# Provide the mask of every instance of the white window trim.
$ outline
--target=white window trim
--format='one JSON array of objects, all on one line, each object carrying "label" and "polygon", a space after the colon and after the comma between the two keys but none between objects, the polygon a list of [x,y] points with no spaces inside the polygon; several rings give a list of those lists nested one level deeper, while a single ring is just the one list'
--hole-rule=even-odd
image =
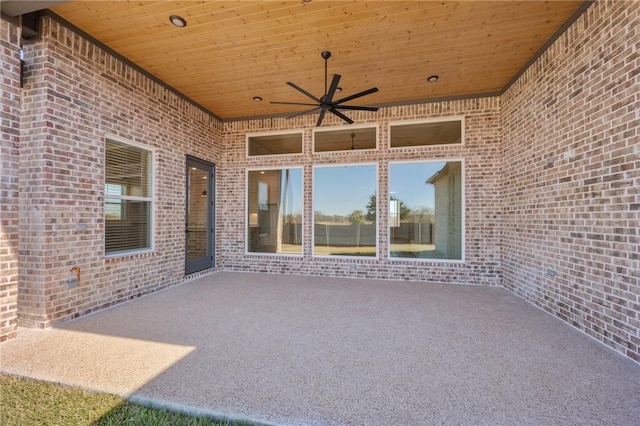
[{"label": "white window trim", "polygon": [[[448,157],[446,158],[419,159],[407,160],[389,161],[387,181],[388,182],[387,189],[386,200],[390,200],[390,195],[391,165],[396,164],[434,163],[441,162],[460,162],[461,164],[461,221],[461,259],[442,259],[420,258],[413,258],[391,257],[391,242],[389,237],[387,244],[387,260],[394,262],[413,263],[417,262],[422,263],[445,263],[462,264],[466,262],[466,171],[464,158],[458,157]],[[387,214],[387,235],[391,235],[390,224],[390,218]]]},{"label": "white window trim", "polygon": [[[390,121],[388,124],[388,139],[389,149],[394,151],[396,150],[421,148],[425,149],[437,147],[458,147],[465,146],[465,141],[466,137],[465,130],[465,116],[447,116],[449,117],[444,117],[408,120]],[[453,122],[454,121],[461,121],[461,142],[458,144],[444,144],[424,145],[420,145],[405,147],[391,147],[391,131],[392,127],[396,127],[408,125],[431,123]]]},{"label": "white window trim", "polygon": [[348,125],[332,126],[316,128],[312,128],[312,151],[313,155],[318,155],[350,152],[349,150],[327,151],[316,152],[316,134],[320,133],[336,131],[342,131],[352,129],[368,129],[375,128],[376,142],[374,148],[360,149],[352,151],[358,153],[374,151],[379,148],[379,141],[380,137],[379,132],[379,123],[370,123],[368,124]]},{"label": "white window trim", "polygon": [[[293,130],[273,131],[260,132],[248,133],[245,136],[245,153],[246,157],[251,159],[260,158],[266,158],[273,157],[302,155],[304,152],[304,130],[297,129]],[[289,135],[292,134],[301,134],[301,151],[293,153],[272,154],[258,155],[250,155],[249,144],[249,139],[252,137],[270,136],[285,135]]]},{"label": "white window trim", "polygon": [[[115,198],[124,200],[139,201],[150,201],[150,241],[149,247],[139,249],[118,251],[107,254],[104,242],[106,238],[106,228],[103,233],[103,241],[102,248],[104,252],[104,258],[109,259],[128,256],[136,254],[142,254],[155,252],[155,230],[156,208],[156,195],[155,191],[156,173],[156,150],[154,147],[136,142],[106,133],[103,138],[104,143],[103,164],[102,170],[103,176],[103,183],[102,187],[103,195],[103,223],[106,223],[106,209],[105,204],[107,198]],[[151,197],[127,196],[119,196],[115,197],[109,196],[103,191],[106,184],[106,156],[107,152],[106,148],[107,140],[132,146],[150,152],[151,156],[149,166],[150,182],[149,186]]]},{"label": "white window trim", "polygon": [[317,259],[364,260],[369,260],[373,261],[381,258],[379,243],[380,235],[380,226],[379,201],[375,204],[377,209],[376,216],[376,235],[375,240],[376,256],[347,256],[329,255],[315,254],[315,193],[313,185],[316,180],[316,169],[321,168],[332,168],[354,166],[374,166],[376,171],[375,186],[376,199],[379,200],[380,193],[380,162],[368,162],[366,163],[352,163],[330,164],[321,164],[313,165],[312,174],[312,179],[311,202],[312,206],[311,213],[311,245],[312,257]]},{"label": "white window trim", "polygon": [[[245,255],[265,257],[297,257],[302,258],[304,255],[304,224],[305,220],[304,197],[304,165],[293,165],[289,166],[276,167],[272,166],[268,167],[255,167],[247,168],[245,174],[245,198],[244,230],[245,238],[244,244],[245,250]],[[249,172],[254,171],[266,171],[283,170],[285,169],[297,169],[301,170],[302,180],[301,184],[302,188],[302,230],[302,238],[301,253],[279,253],[253,252],[249,251],[249,241],[250,237],[249,226],[249,204],[248,200],[249,196]],[[282,134],[282,132],[277,132],[277,134]]]}]

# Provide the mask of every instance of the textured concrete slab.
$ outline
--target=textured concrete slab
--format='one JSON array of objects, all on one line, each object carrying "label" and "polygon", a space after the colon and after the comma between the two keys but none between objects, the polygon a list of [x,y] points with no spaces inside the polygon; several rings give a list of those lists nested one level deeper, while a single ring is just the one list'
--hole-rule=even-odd
[{"label": "textured concrete slab", "polygon": [[640,366],[500,288],[238,273],[219,273],[45,331],[21,329],[17,339],[0,344],[0,371],[129,396],[135,399],[269,423],[317,425],[532,424],[637,424],[640,417]]}]

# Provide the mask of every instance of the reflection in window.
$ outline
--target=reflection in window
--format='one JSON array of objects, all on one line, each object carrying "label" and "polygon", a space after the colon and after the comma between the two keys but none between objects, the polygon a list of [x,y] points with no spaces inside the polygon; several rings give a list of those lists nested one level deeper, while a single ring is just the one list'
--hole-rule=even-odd
[{"label": "reflection in window", "polygon": [[314,255],[329,256],[377,256],[377,211],[376,202],[377,180],[377,169],[375,165],[348,165],[346,166],[318,166],[314,168],[313,191],[314,219]]},{"label": "reflection in window", "polygon": [[[105,220],[124,220],[124,213],[123,204],[121,199],[105,198]],[[105,184],[105,195],[107,196],[111,195],[122,196],[124,193],[124,188],[122,185],[112,184]]]},{"label": "reflection in window", "polygon": [[460,161],[441,162],[390,163],[389,233],[391,241],[390,257],[410,258],[462,260],[462,214],[463,208],[462,187],[462,166]]},{"label": "reflection in window", "polygon": [[265,170],[248,171],[248,252],[261,253],[302,254],[302,168],[291,168],[289,169]]},{"label": "reflection in window", "polygon": [[258,184],[258,223],[259,235],[264,236],[270,234],[271,224],[271,214],[269,204],[269,186],[267,182],[259,181]]}]

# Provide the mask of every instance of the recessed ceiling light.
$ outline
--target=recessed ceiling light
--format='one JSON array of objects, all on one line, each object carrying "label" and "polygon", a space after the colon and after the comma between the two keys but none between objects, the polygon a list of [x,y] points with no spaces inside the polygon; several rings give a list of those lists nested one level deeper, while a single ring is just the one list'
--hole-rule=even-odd
[{"label": "recessed ceiling light", "polygon": [[336,91],[335,89],[336,92],[341,92],[343,89],[340,87],[336,87]]},{"label": "recessed ceiling light", "polygon": [[429,82],[435,82],[439,80],[439,76],[437,75],[432,75],[427,78],[428,83]]},{"label": "recessed ceiling light", "polygon": [[255,96],[251,99],[254,99],[252,100],[256,102],[260,102],[264,99],[263,98],[259,96]]},{"label": "recessed ceiling light", "polygon": [[174,25],[181,28],[186,26],[187,24],[186,20],[183,18],[177,15],[171,15],[169,18],[170,22]]}]

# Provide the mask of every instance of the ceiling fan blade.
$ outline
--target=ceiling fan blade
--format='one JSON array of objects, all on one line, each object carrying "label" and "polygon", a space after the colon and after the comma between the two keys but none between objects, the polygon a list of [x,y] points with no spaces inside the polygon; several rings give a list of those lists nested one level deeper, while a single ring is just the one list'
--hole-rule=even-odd
[{"label": "ceiling fan blade", "polygon": [[290,102],[286,102],[272,101],[269,103],[274,104],[293,105],[313,106],[317,106],[317,104],[308,103]]},{"label": "ceiling fan blade", "polygon": [[330,103],[331,103],[333,97],[338,86],[339,82],[342,76],[338,74],[334,74],[331,84],[328,91],[326,95],[325,102]]},{"label": "ceiling fan blade", "polygon": [[373,88],[360,92],[350,96],[346,97],[334,102],[334,105],[337,105],[366,95],[377,92],[379,90],[377,87],[373,87]]},{"label": "ceiling fan blade", "polygon": [[334,108],[330,108],[329,111],[340,118],[345,121],[349,124],[351,124],[354,122],[350,118],[340,112],[336,109]]},{"label": "ceiling fan blade", "polygon": [[319,104],[321,103],[320,99],[317,98],[311,94],[295,84],[291,82],[287,82],[286,84],[297,90],[315,101]]},{"label": "ceiling fan blade", "polygon": [[285,117],[288,119],[289,119],[303,115],[307,114],[312,113],[319,109],[321,107],[317,107],[310,110],[307,110],[292,114],[292,115]]},{"label": "ceiling fan blade", "polygon": [[373,111],[378,111],[379,107],[358,106],[340,105],[336,105],[333,107],[337,109],[352,110]]},{"label": "ceiling fan blade", "polygon": [[319,127],[321,125],[325,115],[326,111],[326,109],[321,109],[318,120],[316,126],[317,127]]}]

